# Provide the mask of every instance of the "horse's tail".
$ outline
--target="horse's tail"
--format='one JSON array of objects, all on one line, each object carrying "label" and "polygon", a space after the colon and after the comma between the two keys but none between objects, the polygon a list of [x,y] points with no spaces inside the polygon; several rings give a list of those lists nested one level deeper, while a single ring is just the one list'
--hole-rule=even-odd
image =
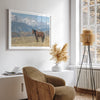
[{"label": "horse's tail", "polygon": [[42,42],[44,42],[45,36],[45,34],[43,34]]}]

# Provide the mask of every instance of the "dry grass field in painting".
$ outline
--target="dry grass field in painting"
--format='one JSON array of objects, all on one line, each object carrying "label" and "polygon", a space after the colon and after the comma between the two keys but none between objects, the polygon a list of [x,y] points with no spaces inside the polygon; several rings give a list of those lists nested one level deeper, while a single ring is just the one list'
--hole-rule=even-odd
[{"label": "dry grass field in painting", "polygon": [[44,42],[41,41],[41,38],[37,38],[39,39],[39,42],[37,42],[35,36],[29,36],[25,37],[27,36],[24,36],[20,37],[13,37],[12,40],[12,46],[18,47],[16,46],[27,47],[35,47],[33,46],[38,47],[45,47],[43,46],[48,47],[49,45],[49,36],[45,36]]}]

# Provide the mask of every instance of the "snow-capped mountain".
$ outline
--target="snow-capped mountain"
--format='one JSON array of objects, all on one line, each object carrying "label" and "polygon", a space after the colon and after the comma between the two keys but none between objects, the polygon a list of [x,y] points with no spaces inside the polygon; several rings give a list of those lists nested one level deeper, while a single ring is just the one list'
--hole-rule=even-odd
[{"label": "snow-capped mountain", "polygon": [[[33,18],[19,16],[12,14],[12,19],[11,17],[12,21],[12,24],[11,29],[13,33],[27,32],[32,32],[32,29],[39,30],[44,32],[48,32],[47,31],[49,32],[49,27],[49,23],[40,22]],[[15,35],[14,34],[14,36],[15,36]],[[49,33],[48,33],[48,34],[49,34]]]},{"label": "snow-capped mountain", "polygon": [[12,22],[15,22],[24,23],[31,26],[37,25],[37,22],[33,19],[28,18],[24,18],[14,15],[12,15]]}]

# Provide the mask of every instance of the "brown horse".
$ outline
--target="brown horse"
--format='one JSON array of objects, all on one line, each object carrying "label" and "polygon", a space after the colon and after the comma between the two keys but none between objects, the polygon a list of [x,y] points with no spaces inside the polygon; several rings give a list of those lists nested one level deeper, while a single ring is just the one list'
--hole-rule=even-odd
[{"label": "brown horse", "polygon": [[33,30],[32,28],[32,34],[35,34],[36,40],[38,43],[38,37],[41,37],[42,41],[43,42],[44,42],[45,36],[44,32],[38,32],[37,30]]}]

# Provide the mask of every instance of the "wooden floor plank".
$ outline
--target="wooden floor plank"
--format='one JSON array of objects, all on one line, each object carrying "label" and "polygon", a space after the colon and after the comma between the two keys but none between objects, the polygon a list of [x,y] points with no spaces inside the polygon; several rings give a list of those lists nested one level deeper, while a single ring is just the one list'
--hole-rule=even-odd
[{"label": "wooden floor plank", "polygon": [[[75,100],[92,100],[92,95],[88,94],[80,93],[76,93],[76,95]],[[96,100],[96,99],[97,98],[93,99]]]}]

